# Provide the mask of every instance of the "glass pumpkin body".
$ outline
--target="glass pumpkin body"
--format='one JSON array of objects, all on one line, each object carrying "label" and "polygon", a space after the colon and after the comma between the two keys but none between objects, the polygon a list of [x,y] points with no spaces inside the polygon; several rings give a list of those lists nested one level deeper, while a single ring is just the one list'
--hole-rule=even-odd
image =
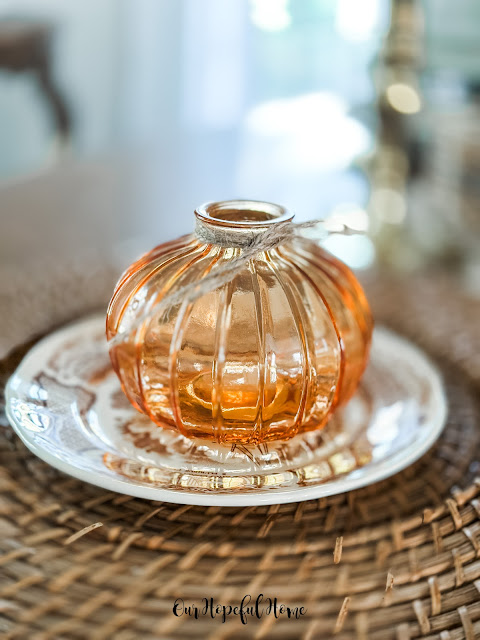
[{"label": "glass pumpkin body", "polygon": [[215,271],[241,254],[257,234],[292,218],[284,208],[272,204],[247,201],[228,201],[208,204],[196,210],[197,233],[160,245],[134,263],[121,278],[115,289],[107,314],[107,339],[122,337],[109,346],[112,364],[131,403],[160,426],[176,429],[187,437],[212,440],[218,443],[253,444],[292,438],[298,433],[322,427],[337,406],[347,401],[355,391],[367,362],[373,324],[367,300],[359,283],[347,266],[311,241],[299,237],[259,253],[238,268],[229,281],[191,301],[186,299],[169,308],[158,305],[163,298]]}]

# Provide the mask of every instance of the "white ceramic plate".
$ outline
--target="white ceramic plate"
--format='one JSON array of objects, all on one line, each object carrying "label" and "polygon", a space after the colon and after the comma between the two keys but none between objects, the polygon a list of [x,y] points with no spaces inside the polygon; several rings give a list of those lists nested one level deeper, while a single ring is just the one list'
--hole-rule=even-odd
[{"label": "white ceramic plate", "polygon": [[43,460],[67,474],[109,490],[152,500],[201,505],[238,506],[283,503],[313,499],[353,490],[389,477],[412,463],[428,450],[441,433],[446,417],[446,401],[438,371],[416,347],[385,329],[375,329],[370,361],[358,391],[348,405],[339,410],[323,430],[304,434],[289,441],[251,447],[240,446],[224,447],[207,442],[189,440],[171,430],[159,428],[129,404],[111,367],[106,347],[103,316],[92,316],[54,332],[39,343],[28,353],[9,381],[6,390],[7,415],[14,429],[29,449]]}]

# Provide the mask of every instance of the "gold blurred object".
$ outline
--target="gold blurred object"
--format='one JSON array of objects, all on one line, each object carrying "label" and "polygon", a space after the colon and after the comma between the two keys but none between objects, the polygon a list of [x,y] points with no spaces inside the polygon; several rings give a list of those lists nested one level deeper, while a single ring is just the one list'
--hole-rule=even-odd
[{"label": "gold blurred object", "polygon": [[378,99],[377,104],[379,121],[377,147],[370,165],[371,193],[368,208],[371,229],[379,261],[402,265],[411,260],[404,225],[407,215],[406,188],[412,169],[409,151],[412,142],[411,117],[422,109],[422,98],[419,86],[418,77],[423,61],[423,13],[418,0],[392,0],[390,26],[375,74]]}]

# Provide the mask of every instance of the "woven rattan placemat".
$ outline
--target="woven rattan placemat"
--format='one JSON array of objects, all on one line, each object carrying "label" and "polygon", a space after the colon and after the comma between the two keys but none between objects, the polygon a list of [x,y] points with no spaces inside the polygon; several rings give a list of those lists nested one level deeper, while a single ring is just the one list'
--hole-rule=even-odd
[{"label": "woven rattan placemat", "polygon": [[[478,403],[480,383],[480,303],[463,294],[459,285],[449,276],[428,275],[397,281],[372,275],[366,284],[377,319],[422,346],[443,371],[450,406],[448,425],[436,446],[416,464],[386,481],[356,492],[315,501],[255,508],[212,508],[155,503],[106,492],[61,474],[30,454],[3,420],[0,441],[0,637],[34,640],[60,638],[143,640],[170,638],[322,638],[384,640],[480,638],[480,410]],[[63,270],[61,274],[50,274],[17,300],[14,287],[2,292],[2,341],[25,342],[36,328],[40,333],[106,301],[115,277],[111,270]],[[286,605],[307,609],[301,617],[265,615],[244,625],[238,616],[228,616],[226,623],[209,615],[173,615],[176,598],[202,609],[202,598],[213,598],[215,603],[238,605],[247,593],[254,599],[261,593]],[[23,343],[2,360],[2,383],[13,369],[28,346]]]}]

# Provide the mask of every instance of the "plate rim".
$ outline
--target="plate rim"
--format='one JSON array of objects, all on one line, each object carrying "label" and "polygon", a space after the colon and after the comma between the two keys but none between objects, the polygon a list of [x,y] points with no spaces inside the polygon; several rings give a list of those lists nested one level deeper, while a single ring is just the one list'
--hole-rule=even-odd
[{"label": "plate rim", "polygon": [[410,452],[412,445],[403,448],[391,458],[382,461],[374,466],[370,475],[362,475],[349,478],[349,474],[312,486],[277,489],[273,487],[268,492],[258,493],[253,489],[243,493],[206,493],[154,487],[125,479],[121,476],[111,476],[84,471],[50,453],[28,438],[21,424],[14,415],[11,408],[11,402],[14,392],[12,385],[32,356],[54,338],[58,339],[79,325],[97,322],[104,316],[98,313],[89,315],[67,324],[43,337],[26,353],[19,364],[9,378],[5,387],[5,412],[10,425],[28,449],[39,458],[56,469],[83,482],[117,493],[154,501],[197,506],[239,507],[294,503],[342,494],[374,484],[394,475],[417,461],[432,447],[445,427],[448,410],[447,400],[443,385],[443,377],[428,355],[408,339],[383,326],[376,326],[373,332],[377,335],[382,335],[407,349],[428,372],[433,398],[436,407],[435,422],[421,446]]}]

